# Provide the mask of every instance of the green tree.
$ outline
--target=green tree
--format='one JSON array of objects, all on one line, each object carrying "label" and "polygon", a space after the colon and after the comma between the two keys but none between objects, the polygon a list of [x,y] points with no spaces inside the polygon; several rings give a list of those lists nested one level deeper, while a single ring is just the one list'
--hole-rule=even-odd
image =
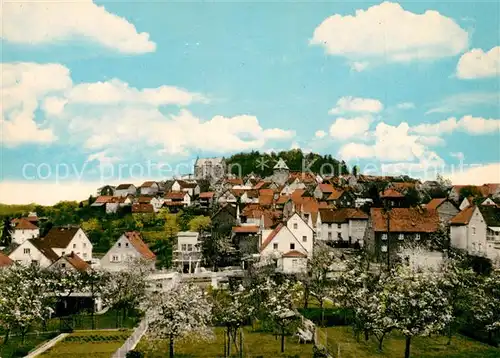
[{"label": "green tree", "polygon": [[206,231],[210,228],[211,222],[211,221],[210,217],[206,216],[196,216],[189,221],[189,229],[190,231],[199,232]]}]

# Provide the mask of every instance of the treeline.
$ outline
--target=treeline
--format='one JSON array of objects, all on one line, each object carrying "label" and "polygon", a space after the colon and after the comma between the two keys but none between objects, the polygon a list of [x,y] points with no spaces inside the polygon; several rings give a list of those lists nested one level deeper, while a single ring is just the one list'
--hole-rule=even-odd
[{"label": "treeline", "polygon": [[315,153],[304,154],[300,149],[291,149],[293,150],[267,153],[262,153],[258,151],[252,151],[248,153],[238,153],[226,159],[228,165],[232,174],[245,176],[251,173],[257,174],[264,177],[272,174],[274,166],[280,158],[284,160],[291,171],[311,171],[319,174],[321,170],[323,175],[330,175],[349,174],[349,170],[345,162],[337,160],[330,155],[322,155]]}]

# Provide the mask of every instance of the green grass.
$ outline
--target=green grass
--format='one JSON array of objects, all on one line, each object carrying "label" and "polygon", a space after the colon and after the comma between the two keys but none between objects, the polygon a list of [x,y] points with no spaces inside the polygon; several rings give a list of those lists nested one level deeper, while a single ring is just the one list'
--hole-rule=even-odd
[{"label": "green grass", "polygon": [[[322,328],[319,337],[320,344],[324,344],[326,338],[327,345],[331,352],[337,354],[340,345],[340,353],[342,358],[367,358],[376,357],[383,358],[404,356],[405,346],[405,337],[398,333],[393,333],[384,340],[383,348],[383,352],[378,352],[378,342],[374,337],[365,342],[362,334],[359,342],[356,342],[350,327],[336,327]],[[412,339],[411,350],[411,357],[416,357],[423,358],[428,357],[481,358],[495,358],[500,357],[500,349],[489,346],[459,335],[453,337],[450,345],[447,345],[447,338],[442,336],[420,337],[416,337]]]},{"label": "green grass", "polygon": [[0,357],[4,358],[23,357],[29,352],[44,342],[49,340],[53,338],[56,334],[28,334],[25,339],[24,344],[21,343],[21,336],[16,336],[10,337],[6,345],[3,342],[3,336],[0,340]]},{"label": "green grass", "polygon": [[[298,344],[298,339],[290,336],[285,337],[285,354],[280,354],[280,337],[276,340],[274,335],[268,333],[252,331],[250,327],[245,327],[243,337],[243,349],[245,357],[295,357],[308,358],[312,357],[312,344]],[[175,342],[175,358],[205,357],[209,358],[223,357],[224,349],[224,329],[218,327],[214,329],[215,336],[215,340],[208,342],[186,340]],[[144,338],[139,343],[136,349],[145,353],[147,358],[153,358],[168,357],[168,341],[157,341],[151,342]],[[231,352],[237,357],[235,349],[233,344]]]},{"label": "green grass", "polygon": [[102,358],[109,358],[114,352],[120,348],[131,333],[130,331],[83,331],[70,334],[64,339],[48,350],[39,356],[41,357],[50,358],[62,358],[66,357],[77,358],[83,357]]}]

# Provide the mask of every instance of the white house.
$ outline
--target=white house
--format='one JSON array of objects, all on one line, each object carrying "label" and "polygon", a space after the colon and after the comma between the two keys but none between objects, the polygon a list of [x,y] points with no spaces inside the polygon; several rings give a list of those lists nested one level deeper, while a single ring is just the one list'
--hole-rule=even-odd
[{"label": "white house", "polygon": [[156,256],[143,241],[139,232],[134,231],[130,232],[126,232],[120,236],[120,237],[111,248],[103,257],[100,261],[100,267],[105,270],[112,271],[119,271],[125,269],[131,260],[140,259],[150,260],[152,268],[154,268]]},{"label": "white house", "polygon": [[145,181],[139,188],[140,194],[143,195],[156,195],[158,192],[160,188],[158,183],[153,181]]},{"label": "white house", "polygon": [[462,249],[473,255],[488,257],[493,260],[500,258],[500,208],[493,206],[469,206],[456,215],[450,222],[450,237],[451,245],[457,248]]},{"label": "white house", "polygon": [[186,273],[193,273],[197,271],[200,267],[202,255],[199,238],[199,232],[193,232],[187,231],[185,232],[179,232],[177,235],[177,245],[173,252],[173,259],[174,265],[176,265],[179,271]]},{"label": "white house", "polygon": [[70,253],[62,256],[57,259],[49,268],[68,270],[74,270],[83,272],[91,269],[91,265],[87,262],[82,259],[74,253]]},{"label": "white house", "polygon": [[174,180],[176,181],[172,184],[171,191],[176,192],[188,192],[191,197],[196,196],[200,194],[200,187],[196,182],[180,180]]},{"label": "white house", "polygon": [[28,239],[15,249],[9,256],[11,260],[16,262],[27,266],[32,265],[36,265],[44,268],[48,267],[60,257],[44,242],[40,239]]},{"label": "white house", "polygon": [[317,238],[318,240],[334,242],[343,242],[347,244],[353,244],[357,243],[361,246],[363,246],[363,240],[369,219],[368,215],[359,209],[351,208],[342,208],[340,209],[320,209],[316,225]]},{"label": "white house", "polygon": [[137,188],[132,184],[121,184],[117,186],[114,193],[114,196],[119,196],[124,197],[130,195],[131,195],[135,196],[137,192]]},{"label": "white house", "polygon": [[16,244],[20,245],[26,241],[26,240],[31,239],[38,238],[40,232],[38,227],[26,219],[22,218],[20,219],[12,221],[12,227],[11,231],[12,242],[16,243]]},{"label": "white house", "polygon": [[167,193],[166,192],[164,200],[161,205],[165,204],[170,207],[169,203],[182,203],[184,207],[191,206],[192,200],[192,199],[189,193],[181,191],[182,192],[173,192],[175,191]]},{"label": "white house", "polygon": [[73,252],[86,261],[92,261],[92,251],[93,245],[83,230],[79,227],[53,227],[41,240],[56,253],[58,257],[68,254]]},{"label": "white house", "polygon": [[269,256],[280,257],[277,261],[277,267],[287,273],[292,273],[301,272],[306,270],[308,257],[311,257],[313,250],[313,229],[296,213],[287,220],[286,224],[279,224],[274,230],[264,230],[262,234],[262,241],[260,245],[260,256],[265,257]]}]

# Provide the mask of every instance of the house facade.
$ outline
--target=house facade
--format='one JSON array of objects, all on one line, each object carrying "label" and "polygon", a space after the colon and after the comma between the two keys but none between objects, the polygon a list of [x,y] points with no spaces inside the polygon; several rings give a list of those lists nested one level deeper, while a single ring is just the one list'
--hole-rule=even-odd
[{"label": "house facade", "polygon": [[137,192],[137,188],[132,184],[119,184],[115,189],[114,196],[119,196],[124,197],[130,195],[131,195],[135,196]]},{"label": "house facade", "polygon": [[317,218],[316,229],[317,239],[322,241],[327,242],[341,246],[358,245],[362,247],[364,243],[364,238],[369,218],[367,214],[358,209],[350,208],[344,208],[340,209],[321,209]]},{"label": "house facade", "polygon": [[53,227],[41,240],[57,254],[57,257],[67,254],[74,253],[87,262],[92,260],[92,251],[93,245],[83,230],[78,227]]},{"label": "house facade", "polygon": [[153,181],[145,181],[139,188],[140,194],[143,195],[155,195],[159,192],[160,188],[158,183]]},{"label": "house facade", "polygon": [[33,265],[39,266],[42,268],[47,268],[60,257],[45,243],[40,239],[28,239],[15,249],[9,256],[10,259],[15,262],[26,266]]},{"label": "house facade", "polygon": [[18,245],[20,245],[29,239],[39,238],[40,231],[38,227],[26,219],[22,218],[18,220],[12,222],[12,229],[10,230],[12,242]]},{"label": "house facade", "polygon": [[143,259],[149,261],[152,268],[155,267],[156,256],[143,241],[139,232],[134,231],[130,232],[126,232],[120,236],[120,237],[106,254],[101,258],[100,263],[101,268],[110,271],[120,271],[126,269],[131,261],[138,259]]},{"label": "house facade", "polygon": [[202,255],[199,238],[199,233],[186,231],[177,233],[177,244],[173,252],[173,262],[179,271],[185,273],[195,273],[200,268]]},{"label": "house facade", "polygon": [[446,198],[435,198],[425,205],[426,209],[433,210],[437,210],[441,224],[444,225],[448,225],[450,220],[457,215],[460,211],[455,205],[452,201]]}]

